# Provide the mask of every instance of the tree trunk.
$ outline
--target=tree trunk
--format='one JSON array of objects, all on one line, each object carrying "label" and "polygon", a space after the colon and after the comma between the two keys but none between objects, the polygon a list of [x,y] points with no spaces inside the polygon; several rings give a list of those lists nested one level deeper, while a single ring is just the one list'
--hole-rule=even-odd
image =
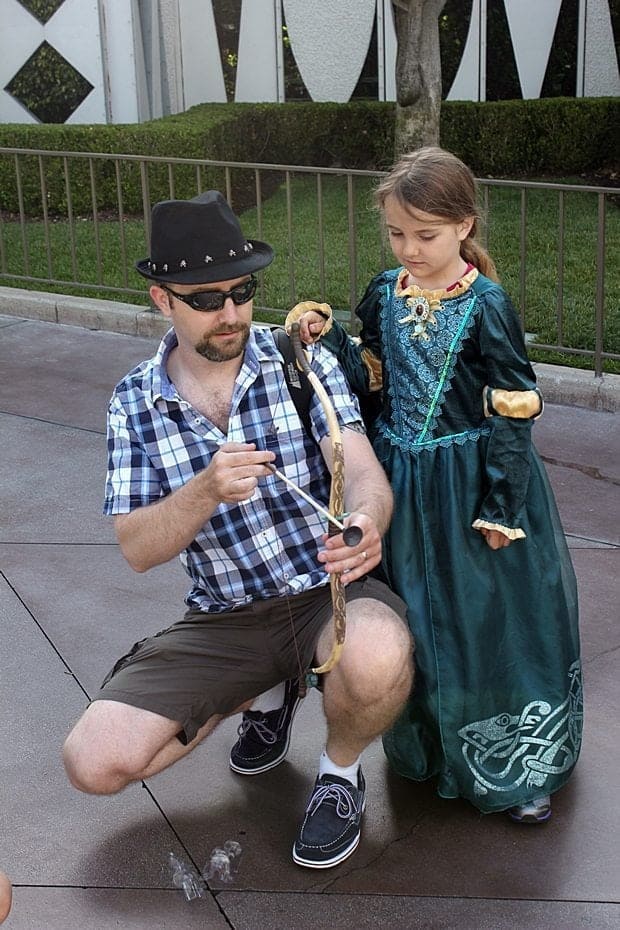
[{"label": "tree trunk", "polygon": [[426,145],[439,145],[439,126],[442,89],[438,18],[447,0],[393,0],[395,28],[397,37],[396,82],[395,157],[400,157],[404,153]]}]

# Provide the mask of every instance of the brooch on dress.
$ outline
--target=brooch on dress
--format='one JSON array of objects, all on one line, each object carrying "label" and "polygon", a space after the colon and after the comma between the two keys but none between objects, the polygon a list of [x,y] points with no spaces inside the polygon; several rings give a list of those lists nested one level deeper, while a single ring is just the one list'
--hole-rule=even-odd
[{"label": "brooch on dress", "polygon": [[401,324],[414,323],[413,330],[411,334],[411,339],[420,338],[426,340],[430,340],[430,336],[426,331],[429,324],[435,324],[436,320],[434,312],[443,308],[439,299],[433,298],[429,300],[423,296],[415,296],[407,299],[406,303],[410,311],[409,315],[397,321]]}]

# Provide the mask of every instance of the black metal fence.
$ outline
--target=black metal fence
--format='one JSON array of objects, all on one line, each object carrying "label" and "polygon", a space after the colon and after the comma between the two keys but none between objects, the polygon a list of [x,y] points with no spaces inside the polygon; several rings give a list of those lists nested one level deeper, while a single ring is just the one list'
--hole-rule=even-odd
[{"label": "black metal fence", "polygon": [[[242,218],[245,235],[269,241],[276,248],[277,260],[262,279],[255,304],[257,317],[277,322],[295,301],[311,298],[332,302],[342,320],[355,330],[354,308],[370,276],[393,263],[371,206],[371,190],[382,173],[344,169],[94,153],[0,148],[0,284],[145,303],[144,283],[133,268],[135,260],[149,254],[151,204],[159,200],[190,197],[210,187],[221,190]],[[607,365],[620,363],[620,214],[617,189],[577,184],[491,179],[478,179],[486,215],[484,239],[497,264],[503,282],[519,308],[531,350],[550,354],[550,360],[580,359],[599,376]]]}]

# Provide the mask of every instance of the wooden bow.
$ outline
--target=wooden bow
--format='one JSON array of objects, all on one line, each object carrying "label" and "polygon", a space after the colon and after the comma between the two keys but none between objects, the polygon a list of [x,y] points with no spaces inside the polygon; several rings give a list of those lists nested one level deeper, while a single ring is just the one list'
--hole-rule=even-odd
[{"label": "wooden bow", "polygon": [[[313,372],[308,362],[299,334],[299,323],[292,323],[290,337],[298,364],[308,379],[320,401],[327,419],[332,451],[332,473],[329,504],[329,513],[336,518],[340,518],[344,510],[344,456],[341,431],[331,399],[317,375]],[[330,579],[335,635],[331,653],[324,664],[310,670],[316,675],[331,671],[339,661],[346,635],[346,600],[340,573],[331,573]],[[332,537],[340,531],[330,520],[327,533]]]}]

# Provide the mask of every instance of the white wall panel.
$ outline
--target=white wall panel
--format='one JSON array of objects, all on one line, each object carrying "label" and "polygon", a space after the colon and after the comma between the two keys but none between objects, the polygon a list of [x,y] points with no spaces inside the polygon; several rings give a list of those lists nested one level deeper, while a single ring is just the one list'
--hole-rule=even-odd
[{"label": "white wall panel", "polygon": [[161,77],[170,113],[183,112],[183,92],[182,69],[181,44],[178,9],[178,0],[159,0],[159,9],[163,55],[162,67],[164,72]]},{"label": "white wall panel", "polygon": [[179,13],[183,83],[184,109],[203,102],[223,102],[227,101],[217,34],[211,0],[179,0]]},{"label": "white wall panel", "polygon": [[285,17],[294,57],[303,80],[313,100],[345,102],[349,100],[359,78],[367,53],[375,15],[375,0],[340,0],[336,3],[331,0],[283,0]]},{"label": "white wall panel", "polygon": [[0,122],[7,123],[32,124],[40,122],[30,112],[6,91],[0,90]]},{"label": "white wall panel", "polygon": [[276,43],[280,41],[276,28],[276,13],[273,0],[242,0],[235,94],[235,101],[243,102],[278,101],[277,54]]},{"label": "white wall panel", "polygon": [[38,122],[35,117],[5,91],[4,88],[44,40],[43,25],[29,14],[17,0],[4,0],[2,8],[2,27],[0,31],[0,122],[31,123]]},{"label": "white wall panel", "polygon": [[378,96],[380,100],[392,101],[396,100],[396,86],[395,75],[397,43],[394,21],[393,6],[391,0],[377,0],[377,27],[378,59],[380,63],[379,88]]},{"label": "white wall panel", "polygon": [[109,121],[113,123],[136,122],[142,117],[139,96],[140,84],[136,70],[134,19],[135,12],[133,3],[128,0],[99,0],[103,30],[102,42],[104,62],[104,73],[108,88],[108,97],[107,104]]},{"label": "white wall panel", "polygon": [[486,69],[485,65],[486,45],[486,0],[473,0],[467,37],[461,60],[451,87],[446,99],[451,100],[472,100],[477,101],[484,100],[486,92],[485,81]]},{"label": "white wall panel", "polygon": [[81,75],[93,85],[93,89],[77,109],[66,122],[90,123],[106,122],[106,109],[104,93],[103,69],[98,0],[66,0],[48,22],[45,28],[46,39]]},{"label": "white wall panel", "polygon": [[505,8],[511,36],[523,99],[538,98],[542,87],[562,0],[504,0]]},{"label": "white wall panel", "polygon": [[620,77],[608,0],[582,0],[585,4],[585,45],[583,57],[584,69],[582,91],[584,96],[620,96]]}]

